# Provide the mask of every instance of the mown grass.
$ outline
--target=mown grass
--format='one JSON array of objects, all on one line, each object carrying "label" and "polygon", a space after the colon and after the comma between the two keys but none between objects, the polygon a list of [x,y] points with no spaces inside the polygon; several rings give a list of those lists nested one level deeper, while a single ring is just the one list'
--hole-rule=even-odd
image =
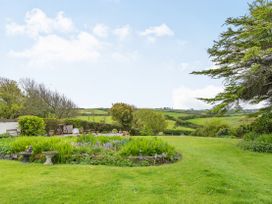
[{"label": "mown grass", "polygon": [[0,195],[1,203],[105,203],[200,203],[272,203],[272,175],[271,171],[272,167],[272,154],[255,153],[241,150],[236,145],[239,140],[229,139],[186,137],[161,137],[166,141],[175,146],[177,150],[181,152],[183,156],[182,160],[176,163],[167,165],[152,167],[120,167],[77,165],[66,165],[44,166],[41,164],[23,164],[19,162],[11,161],[0,161]]}]

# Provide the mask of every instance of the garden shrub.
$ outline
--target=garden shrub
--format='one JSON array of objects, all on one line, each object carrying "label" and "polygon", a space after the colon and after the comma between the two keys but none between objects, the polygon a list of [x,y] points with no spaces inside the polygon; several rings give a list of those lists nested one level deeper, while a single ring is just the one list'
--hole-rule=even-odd
[{"label": "garden shrub", "polygon": [[254,140],[257,142],[264,143],[268,143],[272,144],[272,134],[265,134],[261,135]]},{"label": "garden shrub", "polygon": [[233,135],[235,135],[237,137],[241,138],[246,134],[251,132],[252,130],[252,126],[250,125],[243,125],[245,124],[241,125],[238,127],[233,129]]},{"label": "garden shrub", "polygon": [[73,125],[73,127],[78,128],[83,128],[84,131],[90,131],[106,132],[110,132],[114,129],[119,129],[120,131],[121,127],[119,125],[113,124],[100,123],[85,121],[87,120],[73,119],[67,119],[63,122],[67,125]]},{"label": "garden shrub", "polygon": [[257,118],[255,122],[253,122],[252,127],[254,132],[261,133],[261,134],[266,133],[272,133],[272,112],[267,112],[261,115],[261,116]]},{"label": "garden shrub", "polygon": [[151,128],[149,127],[144,126],[143,128],[138,131],[140,131],[140,135],[143,136],[150,136],[154,135],[154,134]]},{"label": "garden shrub", "polygon": [[141,109],[143,110],[137,110],[133,115],[133,126],[134,128],[139,130],[141,135],[145,136],[148,135],[156,135],[160,132],[164,131],[167,125],[166,121],[164,117],[161,113],[155,112],[156,111]]},{"label": "garden shrub", "polygon": [[221,136],[225,136],[230,133],[229,129],[230,129],[228,125],[220,120],[211,120],[213,121],[208,121],[205,126],[202,127],[197,129],[194,134],[197,136],[214,137]]},{"label": "garden shrub", "polygon": [[45,123],[43,119],[39,117],[35,116],[20,116],[18,121],[21,133],[21,135],[29,136],[33,136],[44,135],[45,133]]},{"label": "garden shrub", "polygon": [[114,104],[113,104],[110,110],[110,114],[111,114],[113,120],[115,121],[125,129],[123,130],[130,130],[132,124],[133,118],[134,106],[128,104],[122,103],[116,103]]},{"label": "garden shrub", "polygon": [[268,152],[272,153],[272,114],[271,112],[267,112],[265,113],[264,113],[259,117],[249,126],[248,127],[246,131],[250,132],[246,134],[245,134],[242,141],[241,141],[239,145],[244,149],[245,149],[258,152]]},{"label": "garden shrub", "polygon": [[81,130],[81,132],[88,132],[92,131],[99,132],[112,132],[112,130],[116,130],[114,131],[117,132],[121,129],[119,125],[113,124],[100,123],[85,121],[87,120],[75,119],[66,119],[64,120],[52,118],[46,118],[45,121],[45,128],[48,135],[50,130],[54,130],[56,133],[56,130],[60,124],[71,125],[73,125],[74,128],[77,128]]},{"label": "garden shrub", "polygon": [[222,137],[227,136],[231,133],[230,132],[228,128],[221,128],[217,131],[216,136],[218,137]]},{"label": "garden shrub", "polygon": [[240,143],[239,145],[244,149],[259,152],[265,152],[272,153],[272,134],[260,134],[252,132],[247,134],[246,134],[243,139]]}]

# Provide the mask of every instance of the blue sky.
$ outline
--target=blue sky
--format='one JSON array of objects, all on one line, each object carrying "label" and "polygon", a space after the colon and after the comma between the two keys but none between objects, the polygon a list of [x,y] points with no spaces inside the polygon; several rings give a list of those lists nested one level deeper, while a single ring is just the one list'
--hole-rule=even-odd
[{"label": "blue sky", "polygon": [[43,83],[52,89],[62,92],[75,101],[79,107],[110,107],[113,102],[124,102],[136,105],[138,107],[158,107],[191,108],[200,109],[210,107],[196,99],[196,97],[210,97],[222,90],[221,82],[206,77],[189,75],[194,70],[206,69],[214,66],[210,61],[206,51],[218,37],[225,28],[223,25],[226,18],[245,14],[248,8],[246,0],[212,0],[200,1],[178,0],[83,0],[79,1],[65,0],[29,1],[0,0],[0,76],[17,80],[28,77]]}]

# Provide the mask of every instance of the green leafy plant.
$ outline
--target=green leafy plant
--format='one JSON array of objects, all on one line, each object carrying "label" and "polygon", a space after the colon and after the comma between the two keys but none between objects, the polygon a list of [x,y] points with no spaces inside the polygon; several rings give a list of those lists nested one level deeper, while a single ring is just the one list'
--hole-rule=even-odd
[{"label": "green leafy plant", "polygon": [[134,107],[128,104],[122,103],[116,103],[112,105],[110,112],[112,116],[113,120],[114,120],[120,124],[124,129],[129,130],[131,127],[133,119],[133,115]]},{"label": "green leafy plant", "polygon": [[44,135],[45,133],[45,123],[43,119],[36,116],[20,116],[18,121],[19,123],[20,128],[21,132],[21,135],[29,136],[33,136]]},{"label": "green leafy plant", "polygon": [[150,110],[139,110],[135,112],[133,116],[133,126],[134,128],[139,130],[141,135],[145,136],[148,135],[156,135],[160,132],[163,132],[165,129],[167,125],[166,121],[163,115],[160,113]]},{"label": "green leafy plant", "polygon": [[247,134],[246,134],[244,138],[240,143],[239,146],[243,148],[244,149],[259,152],[265,152],[272,153],[272,134],[260,134],[252,132]]},{"label": "green leafy plant", "polygon": [[253,131],[255,131],[255,132],[263,134],[264,133],[272,133],[272,112],[265,112],[265,113],[261,115],[261,116],[257,118],[255,122],[253,122],[252,127]]}]

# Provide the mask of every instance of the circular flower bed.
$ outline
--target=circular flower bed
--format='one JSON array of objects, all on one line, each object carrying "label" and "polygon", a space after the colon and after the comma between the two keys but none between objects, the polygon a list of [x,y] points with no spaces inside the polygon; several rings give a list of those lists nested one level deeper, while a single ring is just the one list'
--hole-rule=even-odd
[{"label": "circular flower bed", "polygon": [[33,151],[29,161],[34,162],[45,162],[45,156],[44,152],[51,151],[56,151],[57,153],[53,159],[54,163],[86,164],[96,164],[122,166],[142,166],[157,165],[174,162],[180,159],[181,155],[175,151],[174,147],[163,141],[155,137],[141,138],[137,138],[114,136],[101,136],[83,135],[76,137],[67,137],[63,138],[57,137],[28,137],[8,138],[0,140],[0,158],[5,159],[10,159],[21,160],[22,158],[20,153],[26,150],[30,145]]}]

